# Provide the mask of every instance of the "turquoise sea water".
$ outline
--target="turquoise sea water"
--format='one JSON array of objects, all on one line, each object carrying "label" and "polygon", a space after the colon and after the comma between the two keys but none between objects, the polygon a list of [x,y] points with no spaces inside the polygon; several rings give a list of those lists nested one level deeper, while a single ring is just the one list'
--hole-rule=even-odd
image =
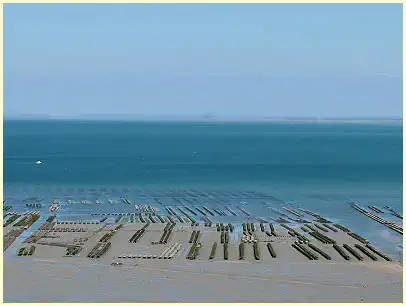
[{"label": "turquoise sea water", "polygon": [[[242,204],[253,215],[265,218],[272,215],[270,207],[279,208],[286,205],[311,209],[327,217],[342,222],[392,254],[398,254],[397,246],[401,244],[401,236],[360,214],[350,207],[349,202],[356,201],[365,207],[371,204],[381,207],[388,205],[401,212],[402,208],[402,129],[401,124],[315,123],[196,123],[140,122],[53,121],[4,121],[4,197],[15,209],[24,208],[24,200],[31,197],[39,197],[44,204],[44,212],[53,198],[87,199],[94,204],[96,198],[104,202],[109,198],[119,199],[124,193],[131,201],[155,204],[177,205],[169,191],[196,205],[202,198],[198,196],[200,190],[213,193],[204,200],[205,205],[237,207]],[[89,213],[107,210],[131,210],[129,206],[114,206],[79,205],[70,207],[70,214],[81,211]],[[42,160],[41,166],[34,163],[38,160]]]}]

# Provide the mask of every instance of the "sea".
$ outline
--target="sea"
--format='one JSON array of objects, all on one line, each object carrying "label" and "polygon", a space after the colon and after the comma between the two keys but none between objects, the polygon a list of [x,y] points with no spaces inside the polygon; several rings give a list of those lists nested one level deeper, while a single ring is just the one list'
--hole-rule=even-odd
[{"label": "sea", "polygon": [[[69,219],[109,212],[131,212],[136,204],[150,204],[166,215],[165,206],[186,206],[229,207],[237,214],[226,216],[234,222],[241,222],[256,217],[271,221],[284,206],[307,209],[348,227],[390,255],[402,259],[402,236],[361,214],[350,206],[355,201],[365,208],[369,205],[374,205],[385,211],[384,217],[401,225],[401,221],[382,208],[387,205],[402,214],[402,124],[397,122],[381,123],[319,122],[279,122],[259,123],[237,122],[159,122],[60,120],[4,120],[4,134],[3,192],[6,205],[13,205],[12,211],[27,210],[27,203],[39,202],[45,219],[53,199],[72,200],[74,205],[63,205],[59,218]],[[120,200],[126,198],[132,203],[127,205]],[[242,214],[241,208],[251,215]],[[79,201],[86,200],[86,205]]]}]

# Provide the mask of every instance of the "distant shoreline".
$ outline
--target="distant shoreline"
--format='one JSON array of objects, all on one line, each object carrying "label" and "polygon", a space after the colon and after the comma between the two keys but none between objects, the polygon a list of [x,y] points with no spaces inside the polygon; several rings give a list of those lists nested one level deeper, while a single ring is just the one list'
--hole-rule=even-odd
[{"label": "distant shoreline", "polygon": [[396,119],[388,118],[319,118],[321,119],[313,118],[270,118],[250,119],[216,118],[212,119],[196,118],[183,119],[179,118],[125,118],[113,117],[109,118],[97,117],[10,117],[8,118],[4,118],[4,122],[11,121],[76,121],[107,122],[147,122],[178,123],[355,123],[364,124],[362,123],[370,124],[389,123],[398,124],[402,124],[403,120],[400,118]]}]

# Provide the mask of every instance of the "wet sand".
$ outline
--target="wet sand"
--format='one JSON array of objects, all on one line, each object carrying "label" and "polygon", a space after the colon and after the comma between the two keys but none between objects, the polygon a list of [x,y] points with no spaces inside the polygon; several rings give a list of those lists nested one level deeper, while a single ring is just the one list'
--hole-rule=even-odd
[{"label": "wet sand", "polygon": [[[117,225],[76,225],[76,227],[86,227],[87,232],[50,232],[48,238],[41,238],[36,245],[36,252],[30,257],[9,256],[4,262],[4,302],[231,302],[402,302],[402,268],[397,261],[388,262],[381,258],[374,262],[363,254],[364,261],[359,261],[353,255],[348,262],[338,254],[330,244],[324,244],[312,238],[311,242],[331,256],[331,261],[319,256],[319,260],[309,260],[290,245],[298,239],[289,235],[286,229],[278,225],[275,229],[277,237],[265,235],[257,222],[255,234],[260,249],[261,259],[255,261],[252,243],[245,243],[245,260],[239,260],[238,246],[242,235],[240,226],[230,233],[229,260],[224,260],[220,234],[215,225],[211,228],[202,226],[193,227],[189,224],[176,224],[167,244],[151,244],[159,241],[166,224],[158,223],[149,225],[146,232],[136,244],[128,241],[134,233],[146,224],[125,224],[110,238],[111,248],[99,259],[91,259],[86,256],[102,236]],[[176,243],[182,243],[181,250],[171,259],[152,259],[118,258],[125,254],[146,254],[159,256],[162,251]],[[54,242],[71,244],[77,237],[88,238],[78,256],[64,257],[66,247],[41,244]],[[196,260],[186,260],[191,245],[189,239],[193,230],[200,230],[201,235],[199,239],[202,246]],[[324,234],[341,244],[346,243],[352,246],[359,242],[341,231],[330,231]],[[208,260],[213,242],[218,242],[215,260]],[[270,241],[278,257],[273,259],[265,245]],[[111,266],[112,262],[120,262],[122,266]],[[55,228],[68,226],[55,224]],[[310,237],[298,229],[302,235]]]},{"label": "wet sand", "polygon": [[299,263],[277,262],[271,264],[262,262],[213,262],[173,263],[169,266],[140,260],[133,265],[116,267],[111,266],[91,265],[81,262],[62,263],[60,259],[20,263],[11,261],[5,265],[4,276],[4,302],[188,302],[363,302],[402,302],[402,271],[398,266],[385,264],[351,263]]}]

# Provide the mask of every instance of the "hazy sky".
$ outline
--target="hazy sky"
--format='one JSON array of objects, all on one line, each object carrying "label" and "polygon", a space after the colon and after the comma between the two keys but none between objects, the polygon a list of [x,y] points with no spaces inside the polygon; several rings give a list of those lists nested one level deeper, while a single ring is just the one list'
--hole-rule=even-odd
[{"label": "hazy sky", "polygon": [[60,116],[73,116],[83,114],[117,114],[159,116],[178,116],[201,115],[208,112],[221,116],[401,116],[402,38],[402,4],[4,4],[4,116],[23,114],[44,114]]}]

